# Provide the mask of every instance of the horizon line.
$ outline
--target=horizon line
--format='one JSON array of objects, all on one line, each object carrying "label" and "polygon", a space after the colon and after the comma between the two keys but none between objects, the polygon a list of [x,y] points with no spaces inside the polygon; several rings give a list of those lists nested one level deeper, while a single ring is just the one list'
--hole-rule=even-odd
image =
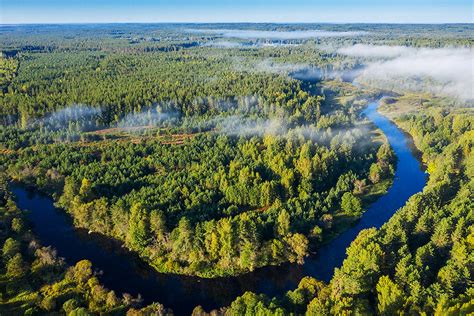
[{"label": "horizon line", "polygon": [[319,22],[315,21],[311,22],[301,22],[293,21],[281,22],[261,21],[257,22],[253,21],[208,21],[210,22],[202,21],[165,21],[159,22],[153,21],[101,21],[93,22],[89,21],[85,22],[74,22],[31,22],[9,23],[0,23],[0,26],[44,25],[81,25],[112,24],[377,24],[400,25],[407,25],[411,24],[416,25],[427,25],[468,24],[466,25],[474,24],[474,22],[364,22],[360,21],[348,22],[337,21],[331,22]]}]

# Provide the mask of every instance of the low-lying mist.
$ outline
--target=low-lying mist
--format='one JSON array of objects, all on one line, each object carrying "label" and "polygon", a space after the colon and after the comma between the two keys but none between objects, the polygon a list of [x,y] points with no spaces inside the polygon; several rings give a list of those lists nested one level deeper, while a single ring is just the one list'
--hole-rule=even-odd
[{"label": "low-lying mist", "polygon": [[403,46],[374,45],[360,44],[356,44],[356,45],[340,48],[336,51],[340,54],[357,57],[374,58],[393,58],[417,52],[415,48]]},{"label": "low-lying mist", "polygon": [[129,113],[117,123],[117,126],[122,128],[144,126],[156,126],[164,124],[169,125],[175,124],[179,116],[179,112],[161,112],[154,108],[150,108],[141,112]]},{"label": "low-lying mist", "polygon": [[338,53],[356,57],[371,58],[355,81],[369,84],[378,88],[396,90],[426,91],[434,94],[454,97],[462,101],[470,101],[474,100],[473,88],[474,84],[473,79],[474,57],[473,50],[466,48],[414,48],[399,46],[356,45],[339,49]]},{"label": "low-lying mist", "polygon": [[277,136],[285,138],[300,139],[310,140],[317,143],[329,146],[336,146],[343,143],[349,144],[353,147],[362,148],[368,144],[362,140],[369,132],[369,128],[364,121],[359,121],[354,124],[346,124],[341,122],[332,126],[328,126],[323,122],[331,120],[327,117],[323,116],[321,120],[314,124],[305,123],[301,124],[291,124],[287,118],[259,118],[246,116],[238,115],[218,116],[213,118],[207,122],[212,126],[214,132],[227,135],[249,137],[256,136],[261,137],[267,135]]},{"label": "low-lying mist", "polygon": [[[287,138],[310,140],[328,146],[336,146],[343,143],[360,148],[364,146],[361,142],[368,131],[366,126],[362,124],[351,125],[342,120],[330,120],[329,115],[336,115],[339,113],[333,113],[321,116],[321,120],[312,124],[291,122],[288,117],[276,115],[270,118],[259,110],[257,96],[242,96],[233,101],[223,100],[216,101],[218,109],[207,117],[199,116],[184,116],[176,111],[171,111],[168,106],[163,108],[159,105],[150,106],[141,111],[127,114],[116,123],[102,124],[103,109],[82,105],[73,105],[50,114],[34,123],[52,130],[67,130],[73,128],[73,131],[92,131],[112,127],[117,127],[134,132],[136,127],[150,127],[171,128],[177,132],[181,131],[188,132],[199,132],[204,131],[238,137],[261,137],[269,135]],[[330,121],[334,121],[334,124],[326,124]],[[65,139],[57,139],[58,143]]]},{"label": "low-lying mist", "polygon": [[250,46],[251,45],[246,45],[243,43],[239,42],[227,41],[222,40],[218,40],[216,41],[210,41],[203,44],[200,46],[206,47],[225,48],[231,49],[232,48],[241,48],[246,46]]},{"label": "low-lying mist", "polygon": [[223,49],[247,48],[251,48],[255,49],[267,47],[293,47],[301,45],[301,43],[288,43],[285,41],[279,41],[269,40],[261,41],[257,40],[253,41],[234,41],[218,40],[214,40],[216,41],[211,41],[201,44],[202,47],[211,47]]},{"label": "low-lying mist", "polygon": [[266,39],[281,40],[304,39],[316,38],[335,37],[345,37],[367,35],[369,32],[361,31],[334,31],[312,30],[288,31],[276,31],[254,30],[244,30],[222,29],[189,29],[186,31],[194,33],[214,34],[229,38],[250,39]]},{"label": "low-lying mist", "polygon": [[96,125],[97,121],[99,120],[102,113],[102,109],[98,107],[93,107],[85,105],[79,104],[75,104],[51,113],[44,117],[40,119],[33,121],[31,125],[34,126],[38,125],[47,127],[51,129],[61,129],[70,127],[70,124],[74,124],[75,128],[78,130],[86,130],[91,128]]}]

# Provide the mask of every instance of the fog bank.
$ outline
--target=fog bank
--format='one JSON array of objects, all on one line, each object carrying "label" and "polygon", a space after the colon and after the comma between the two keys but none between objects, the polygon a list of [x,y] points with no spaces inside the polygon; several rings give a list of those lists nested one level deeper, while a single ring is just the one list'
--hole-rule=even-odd
[{"label": "fog bank", "polygon": [[339,49],[338,53],[356,57],[373,58],[360,73],[356,81],[367,83],[379,88],[397,90],[425,91],[436,94],[454,97],[463,101],[474,100],[473,85],[474,54],[472,49],[464,48],[413,48],[397,46],[355,45],[350,47]]},{"label": "fog bank", "polygon": [[341,48],[337,50],[338,53],[350,56],[356,57],[375,58],[373,57],[386,58],[393,58],[417,52],[415,48],[403,46],[372,45],[360,44],[355,45]]},{"label": "fog bank", "polygon": [[93,107],[79,104],[75,104],[62,109],[49,114],[46,116],[33,122],[33,124],[38,124],[46,126],[50,128],[57,129],[67,128],[70,124],[74,124],[76,128],[87,129],[95,126],[95,120],[99,118],[102,113],[102,109],[97,107]]},{"label": "fog bank", "polygon": [[243,30],[221,29],[190,29],[186,31],[194,33],[203,33],[219,35],[229,38],[250,39],[255,39],[259,38],[261,39],[284,40],[289,40],[331,37],[345,37],[365,35],[369,32],[359,31],[334,31],[312,30],[290,31],[275,31],[253,30]]}]

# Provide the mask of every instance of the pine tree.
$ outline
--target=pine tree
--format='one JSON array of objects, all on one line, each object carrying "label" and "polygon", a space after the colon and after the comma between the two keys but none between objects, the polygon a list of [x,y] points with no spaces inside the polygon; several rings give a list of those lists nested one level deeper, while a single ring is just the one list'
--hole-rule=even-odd
[{"label": "pine tree", "polygon": [[397,315],[399,314],[404,303],[404,294],[402,290],[387,276],[382,276],[377,284],[376,288],[377,292],[378,310],[381,315]]},{"label": "pine tree", "polygon": [[146,209],[142,205],[141,203],[135,203],[131,208],[129,222],[129,229],[127,238],[127,242],[134,248],[140,249],[146,246],[148,242],[148,235],[149,237],[148,228],[148,221]]},{"label": "pine tree", "polygon": [[349,214],[357,216],[361,214],[362,212],[362,204],[360,199],[352,194],[351,192],[347,192],[343,194],[341,201],[341,209],[345,212]]},{"label": "pine tree", "polygon": [[279,236],[283,237],[287,235],[290,231],[290,216],[287,211],[284,208],[279,214],[277,220],[276,232]]}]

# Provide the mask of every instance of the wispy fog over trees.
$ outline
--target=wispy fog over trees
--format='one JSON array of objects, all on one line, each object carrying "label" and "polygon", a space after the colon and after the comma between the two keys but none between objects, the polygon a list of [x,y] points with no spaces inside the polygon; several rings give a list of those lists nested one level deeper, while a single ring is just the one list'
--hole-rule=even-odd
[{"label": "wispy fog over trees", "polygon": [[[38,240],[28,214],[18,208],[7,184],[13,180],[46,193],[72,219],[73,225],[117,240],[156,271],[204,278],[231,277],[282,263],[299,265],[343,231],[358,221],[373,201],[386,192],[392,183],[397,159],[385,136],[360,113],[369,101],[388,94],[379,110],[411,136],[430,177],[426,189],[410,198],[381,229],[363,229],[347,250],[347,258],[328,284],[309,277],[302,278],[298,287],[276,298],[247,292],[219,311],[227,315],[285,314],[331,315],[350,314],[412,314],[461,315],[472,313],[473,230],[472,225],[473,154],[472,73],[468,71],[472,56],[473,25],[331,25],[207,24],[197,25],[84,25],[2,26],[0,32],[0,238],[2,253],[0,264],[0,314],[65,313],[69,315],[89,314],[166,315],[172,312],[158,302],[145,307],[140,298],[105,288],[90,261],[84,260],[67,267],[59,252]],[[194,315],[209,313],[198,305]]]}]

